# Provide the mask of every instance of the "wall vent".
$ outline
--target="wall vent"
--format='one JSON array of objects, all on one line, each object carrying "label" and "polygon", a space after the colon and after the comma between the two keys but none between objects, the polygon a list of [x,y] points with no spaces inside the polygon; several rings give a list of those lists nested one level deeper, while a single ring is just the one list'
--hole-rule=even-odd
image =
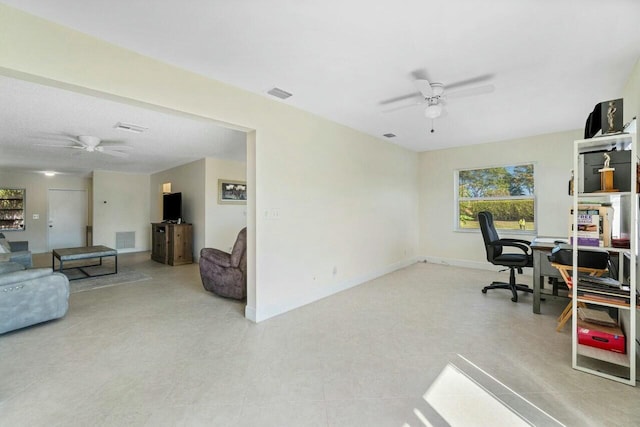
[{"label": "wall vent", "polygon": [[135,248],[135,231],[128,232],[116,232],[116,249],[130,249]]},{"label": "wall vent", "polygon": [[118,122],[114,127],[114,128],[125,131],[136,133],[141,133],[148,129],[148,128],[143,126],[132,124],[122,122]]}]

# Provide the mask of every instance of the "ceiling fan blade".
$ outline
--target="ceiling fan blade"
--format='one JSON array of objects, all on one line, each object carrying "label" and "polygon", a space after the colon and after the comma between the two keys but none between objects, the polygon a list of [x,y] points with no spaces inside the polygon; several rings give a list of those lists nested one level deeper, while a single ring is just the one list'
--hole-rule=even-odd
[{"label": "ceiling fan blade", "polygon": [[487,85],[481,86],[450,92],[446,92],[446,98],[457,98],[477,95],[489,93],[493,92],[496,88],[491,84]]},{"label": "ceiling fan blade", "polygon": [[47,147],[56,148],[78,149],[83,149],[83,147],[79,146],[58,145],[54,144],[35,144],[35,146]]},{"label": "ceiling fan blade", "polygon": [[428,98],[432,96],[433,96],[433,90],[428,80],[424,79],[418,79],[414,81],[414,86],[418,89],[424,98]]},{"label": "ceiling fan blade", "polygon": [[110,150],[106,150],[102,149],[104,150],[97,150],[98,152],[112,156],[117,157],[125,158],[129,156],[129,154],[118,151]]},{"label": "ceiling fan blade", "polygon": [[422,99],[419,94],[415,93],[410,93],[412,94],[408,94],[392,98],[390,98],[380,102],[379,105],[385,105],[408,99],[415,98],[416,100],[420,100]]},{"label": "ceiling fan blade", "polygon": [[100,146],[106,149],[113,150],[126,151],[133,150],[133,147],[127,145],[123,145],[116,143],[104,143],[104,142],[100,144]]},{"label": "ceiling fan blade", "polygon": [[484,82],[494,77],[494,74],[485,74],[483,75],[477,76],[469,79],[463,80],[445,85],[446,89],[449,90],[462,86]]},{"label": "ceiling fan blade", "polygon": [[425,105],[425,102],[416,102],[416,103],[400,106],[388,109],[382,110],[383,113],[387,113],[397,111],[402,110],[413,107]]}]

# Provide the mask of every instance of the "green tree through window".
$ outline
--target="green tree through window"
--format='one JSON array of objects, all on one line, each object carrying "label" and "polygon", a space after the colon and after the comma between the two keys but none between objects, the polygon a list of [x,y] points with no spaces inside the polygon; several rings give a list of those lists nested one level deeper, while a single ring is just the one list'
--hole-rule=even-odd
[{"label": "green tree through window", "polygon": [[495,225],[497,229],[512,230],[535,231],[535,196],[534,167],[532,163],[523,165],[507,166],[477,169],[459,170],[456,175],[458,187],[457,199],[458,229],[478,229],[477,214],[481,211],[489,211],[493,213]]}]

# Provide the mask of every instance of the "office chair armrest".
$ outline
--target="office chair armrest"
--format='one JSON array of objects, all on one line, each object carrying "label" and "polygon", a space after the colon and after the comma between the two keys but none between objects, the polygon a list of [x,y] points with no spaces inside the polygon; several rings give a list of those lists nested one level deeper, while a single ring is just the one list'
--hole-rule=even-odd
[{"label": "office chair armrest", "polygon": [[532,251],[527,241],[518,239],[514,239],[504,238],[491,243],[492,246],[504,246],[513,247],[517,248],[521,250],[527,255],[531,255]]},{"label": "office chair armrest", "polygon": [[531,242],[526,240],[520,239],[504,238],[499,240],[506,241],[516,243],[520,243],[529,246],[531,245]]}]

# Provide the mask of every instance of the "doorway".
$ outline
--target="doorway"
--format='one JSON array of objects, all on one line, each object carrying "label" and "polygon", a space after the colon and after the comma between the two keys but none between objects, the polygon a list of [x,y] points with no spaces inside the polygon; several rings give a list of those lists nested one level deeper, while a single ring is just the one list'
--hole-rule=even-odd
[{"label": "doorway", "polygon": [[88,209],[87,194],[85,190],[69,190],[49,189],[48,194],[48,249],[80,247],[85,245],[85,235],[87,223]]}]

